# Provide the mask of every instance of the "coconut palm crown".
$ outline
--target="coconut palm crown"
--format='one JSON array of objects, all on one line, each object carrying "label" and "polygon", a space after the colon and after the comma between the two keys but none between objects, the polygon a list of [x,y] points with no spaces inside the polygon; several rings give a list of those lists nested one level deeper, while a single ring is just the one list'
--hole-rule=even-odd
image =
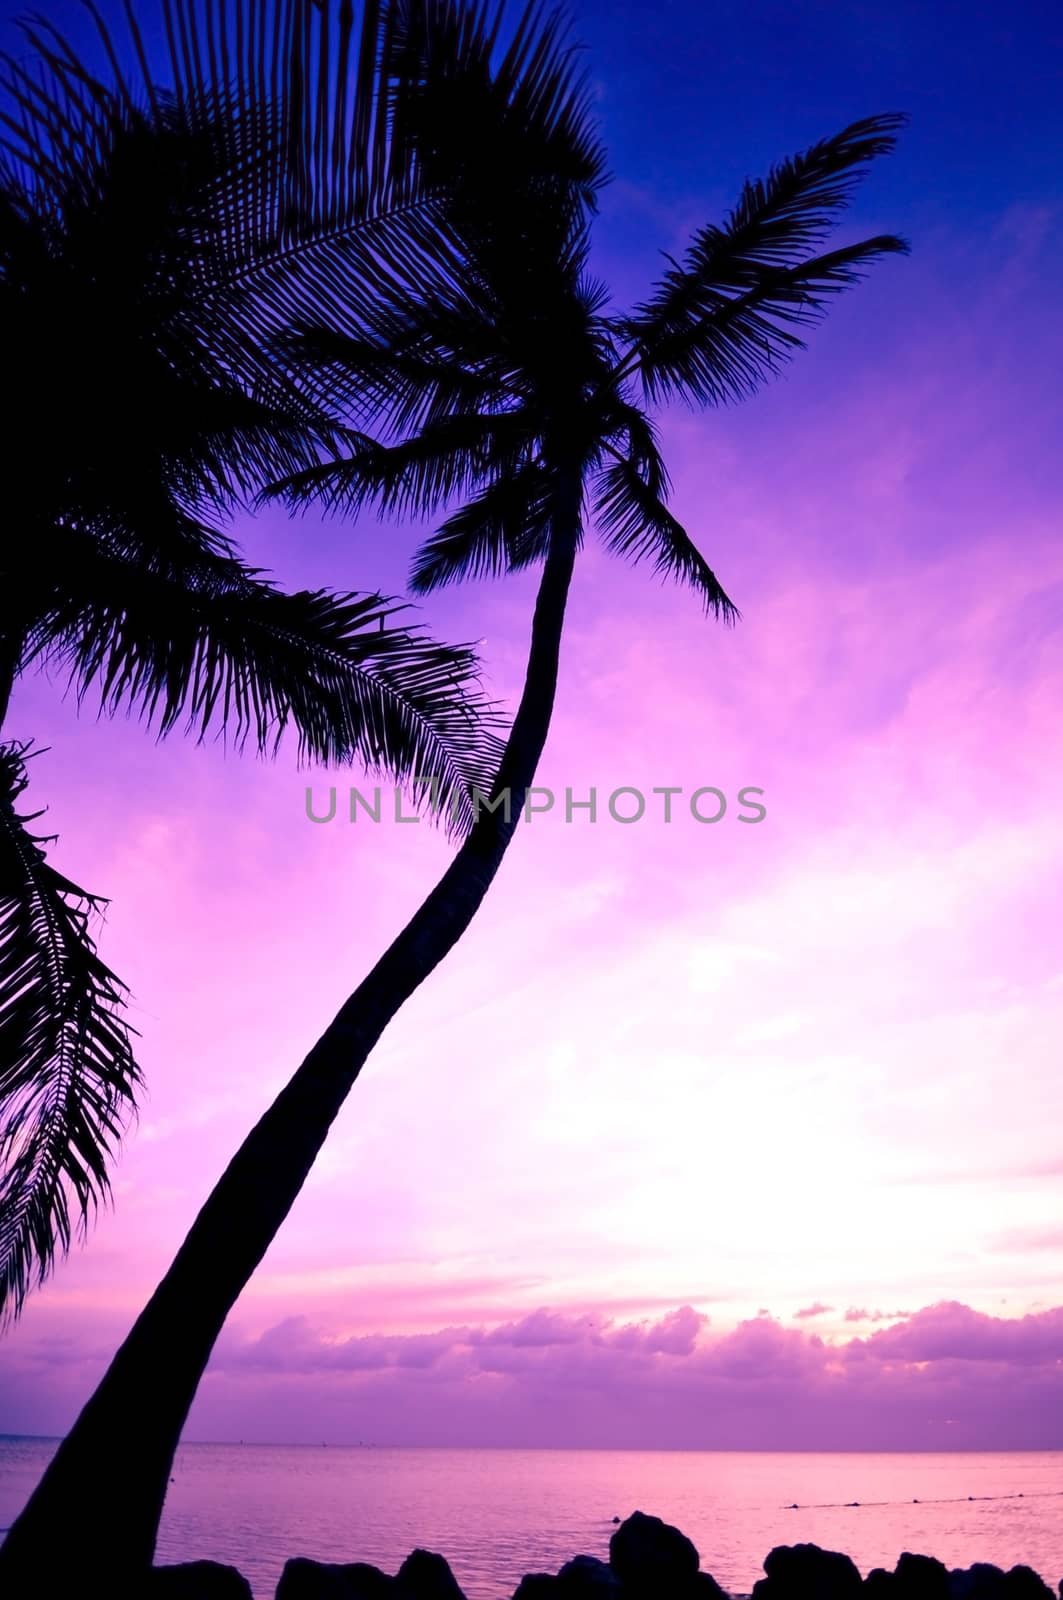
[{"label": "coconut palm crown", "polygon": [[[512,154],[501,141],[466,137],[479,109],[465,103],[466,123],[439,93],[423,165],[460,173],[460,270],[425,287],[393,282],[371,303],[360,304],[348,330],[324,329],[305,316],[284,342],[288,356],[316,373],[318,393],[345,404],[352,429],[342,455],[295,473],[272,488],[292,506],[321,505],[340,515],[355,515],[369,504],[390,515],[444,516],[413,559],[411,587],[422,594],[468,577],[495,576],[544,562],[557,539],[581,540],[588,521],[610,551],[693,587],[711,613],[731,622],[738,613],[708,562],[669,506],[669,481],[653,413],[670,400],[711,407],[749,397],[803,346],[802,332],[876,260],[908,249],[900,237],[881,235],[823,250],[869,163],[892,149],[903,117],[889,114],[862,120],[775,167],[764,181],[747,182],[726,221],[702,227],[642,302],[626,314],[612,311],[606,288],[587,271],[594,191],[603,180],[604,159],[585,121],[575,142],[583,161],[582,185],[564,208],[546,191],[539,206],[500,203]],[[578,486],[576,526],[561,529],[555,512],[563,480]]]},{"label": "coconut palm crown", "polygon": [[[438,803],[459,832],[469,825],[472,784],[489,782],[498,754],[472,651],[436,644],[384,595],[321,590],[287,593],[243,559],[225,519],[275,476],[313,463],[336,437],[331,419],[267,349],[297,307],[325,318],[333,294],[354,295],[414,262],[438,230],[428,185],[390,112],[381,44],[391,25],[387,9],[368,5],[359,35],[348,7],[330,30],[327,11],[238,0],[226,8],[158,0],[158,15],[170,44],[165,89],[157,83],[132,9],[121,34],[96,15],[100,76],[89,71],[78,48],[44,20],[24,25],[23,49],[0,58],[0,314],[8,408],[3,437],[8,531],[0,558],[0,726],[19,677],[46,666],[106,713],[129,712],[162,737],[175,729],[272,752],[289,731],[303,760],[359,763],[407,782],[432,772],[436,787],[415,786],[417,800]],[[13,1316],[107,1193],[109,1162],[140,1085],[120,982],[98,956],[90,923],[103,902],[54,870],[27,798],[29,740],[9,738],[0,747],[0,1316]]]}]

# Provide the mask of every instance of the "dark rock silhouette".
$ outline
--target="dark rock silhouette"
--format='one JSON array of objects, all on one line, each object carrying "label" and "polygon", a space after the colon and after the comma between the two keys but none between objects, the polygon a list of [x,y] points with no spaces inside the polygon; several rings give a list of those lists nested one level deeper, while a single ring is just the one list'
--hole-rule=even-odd
[{"label": "dark rock silhouette", "polygon": [[1056,1600],[1056,1596],[1048,1584],[1032,1569],[1025,1565],[1016,1565],[1006,1575],[1008,1600]]},{"label": "dark rock silhouette", "polygon": [[445,1558],[440,1554],[417,1547],[402,1563],[396,1578],[398,1593],[406,1600],[464,1600],[464,1596]]},{"label": "dark rock silhouette", "polygon": [[338,1564],[321,1563],[305,1558],[295,1558],[287,1562],[276,1592],[276,1600],[466,1600],[446,1560],[442,1555],[419,1548],[407,1556],[394,1578],[368,1563]]},{"label": "dark rock silhouette", "polygon": [[1002,1569],[989,1563],[977,1563],[966,1569],[954,1569],[950,1574],[950,1600],[996,1600],[1004,1594],[1005,1575]]},{"label": "dark rock silhouette", "polygon": [[967,1569],[954,1569],[949,1576],[949,1600],[1055,1600],[1052,1589],[1028,1566],[1015,1566],[1007,1572],[990,1563],[976,1563]]},{"label": "dark rock silhouette", "polygon": [[336,1564],[322,1563],[298,1556],[286,1562],[276,1593],[276,1600],[398,1600],[401,1593],[396,1580],[368,1563]]},{"label": "dark rock silhouette", "polygon": [[[765,1576],[754,1585],[754,1600],[1057,1600],[1056,1592],[1028,1566],[1016,1566],[1007,1571],[985,1562],[950,1571],[936,1558],[904,1551],[892,1571],[875,1567],[864,1580],[848,1555],[806,1543],[775,1547],[763,1561]],[[611,1534],[609,1561],[583,1553],[564,1563],[556,1574],[534,1573],[522,1577],[512,1600],[729,1600],[726,1593],[709,1573],[701,1571],[698,1549],[681,1531],[657,1518],[636,1511]],[[276,1592],[276,1600],[466,1600],[444,1556],[418,1547],[404,1561],[394,1577],[367,1563],[328,1564],[301,1557],[288,1560]],[[208,1560],[154,1569],[146,1600],[251,1600],[250,1586],[237,1570]]]},{"label": "dark rock silhouette", "polygon": [[206,1560],[191,1562],[153,1568],[148,1600],[252,1600],[252,1592],[247,1579],[234,1567]]},{"label": "dark rock silhouette", "polygon": [[689,1585],[683,1592],[690,1600],[728,1600],[728,1596],[713,1577],[708,1572],[698,1572]]},{"label": "dark rock silhouette", "polygon": [[610,1540],[610,1567],[632,1595],[645,1595],[649,1600],[688,1588],[699,1568],[700,1556],[692,1541],[679,1530],[658,1518],[636,1511],[621,1524]]},{"label": "dark rock silhouette", "polygon": [[950,1600],[950,1581],[948,1572],[944,1564],[935,1558],[929,1556],[904,1552],[899,1558],[894,1571],[896,1591],[899,1595],[909,1596],[911,1600]]},{"label": "dark rock silhouette", "polygon": [[943,1563],[932,1557],[906,1552],[901,1555],[893,1572],[878,1567],[867,1574],[861,1593],[864,1600],[951,1600],[949,1573]]},{"label": "dark rock silhouette", "polygon": [[767,1576],[756,1583],[753,1592],[755,1600],[854,1600],[861,1595],[862,1581],[857,1568],[849,1556],[836,1552],[823,1550],[813,1544],[775,1547],[763,1562]]},{"label": "dark rock silhouette", "polygon": [[581,1554],[564,1564],[558,1572],[554,1593],[565,1600],[620,1600],[624,1592],[622,1584],[610,1565],[597,1557]]}]

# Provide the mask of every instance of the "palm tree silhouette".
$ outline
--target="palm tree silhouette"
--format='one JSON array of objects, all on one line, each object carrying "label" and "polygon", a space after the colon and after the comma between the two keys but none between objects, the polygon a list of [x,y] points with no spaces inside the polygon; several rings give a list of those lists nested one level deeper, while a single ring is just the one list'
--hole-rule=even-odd
[{"label": "palm tree silhouette", "polygon": [[[0,1552],[0,1575],[39,1573],[47,1535],[61,1526],[68,1551],[49,1551],[49,1574],[86,1573],[92,1534],[122,1504],[122,1550],[106,1552],[106,1577],[132,1593],[150,1562],[170,1462],[193,1395],[225,1318],[282,1224],[365,1060],[393,1016],[461,937],[482,901],[512,838],[547,735],[553,705],[566,601],[575,561],[591,522],[610,550],[691,585],[712,614],[728,620],[737,614],[717,578],[667,504],[668,482],[649,407],[676,397],[707,406],[749,395],[801,346],[800,330],[876,259],[906,248],[889,235],[819,253],[867,163],[891,149],[900,119],[890,115],[855,124],[747,185],[724,225],[703,227],[640,306],[618,315],[585,270],[595,193],[604,180],[604,158],[561,24],[527,12],[504,48],[493,15],[454,0],[400,4],[407,78],[398,97],[419,168],[445,198],[441,251],[348,300],[342,319],[298,307],[277,345],[287,363],[305,370],[314,401],[348,404],[346,443],[337,456],[286,474],[274,490],[296,505],[319,499],[344,513],[374,502],[386,511],[431,513],[459,501],[415,558],[414,586],[425,591],[467,575],[541,566],[524,688],[489,796],[440,882],[342,1008],[237,1153]],[[430,70],[440,54],[452,62],[448,71]]]},{"label": "palm tree silhouette", "polygon": [[[267,349],[270,332],[290,319],[295,265],[304,310],[361,281],[365,260],[336,255],[341,240],[374,236],[374,282],[384,282],[390,252],[416,252],[428,191],[411,158],[383,140],[384,122],[347,126],[327,91],[297,109],[262,78],[315,65],[309,47],[279,33],[287,57],[242,58],[236,77],[207,73],[175,49],[172,92],[163,96],[146,73],[138,97],[120,73],[110,85],[91,79],[60,35],[41,24],[26,28],[32,59],[5,58],[10,164],[0,183],[0,308],[10,409],[4,435],[13,534],[0,557],[0,726],[17,676],[41,664],[67,673],[79,699],[93,692],[106,712],[132,710],[161,736],[177,728],[271,751],[289,727],[303,759],[362,763],[408,781],[429,770],[440,778],[439,803],[468,826],[471,783],[490,781],[498,751],[484,720],[472,652],[434,644],[381,594],[285,593],[242,559],[216,517],[277,474],[313,463],[336,431],[327,415]],[[11,1317],[108,1190],[108,1161],[139,1084],[120,983],[95,952],[89,917],[102,903],[52,867],[26,808],[28,742],[9,739],[0,746],[0,1311]],[[238,14],[262,45],[271,7],[252,0]],[[386,19],[369,11],[365,48],[371,54]],[[297,150],[331,132],[327,161]],[[204,50],[226,39],[204,30]],[[144,48],[131,18],[133,54]],[[100,41],[118,59],[109,32]]]}]

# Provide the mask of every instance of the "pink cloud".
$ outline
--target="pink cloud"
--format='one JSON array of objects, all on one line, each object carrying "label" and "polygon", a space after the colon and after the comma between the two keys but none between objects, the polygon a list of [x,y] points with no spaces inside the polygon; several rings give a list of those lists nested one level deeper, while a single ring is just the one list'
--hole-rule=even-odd
[{"label": "pink cloud", "polygon": [[683,1356],[689,1355],[693,1352],[699,1331],[707,1324],[708,1319],[688,1306],[680,1308],[647,1330],[645,1344],[646,1352]]},{"label": "pink cloud", "polygon": [[1013,1319],[987,1316],[957,1302],[943,1302],[917,1312],[906,1321],[872,1335],[866,1347],[875,1360],[917,1362],[955,1360],[1030,1365],[1055,1363],[1063,1367],[1063,1306]]},{"label": "pink cloud", "polygon": [[496,1344],[507,1344],[517,1347],[543,1347],[576,1342],[584,1336],[584,1321],[541,1308],[518,1322],[502,1325],[486,1335],[486,1342]]}]

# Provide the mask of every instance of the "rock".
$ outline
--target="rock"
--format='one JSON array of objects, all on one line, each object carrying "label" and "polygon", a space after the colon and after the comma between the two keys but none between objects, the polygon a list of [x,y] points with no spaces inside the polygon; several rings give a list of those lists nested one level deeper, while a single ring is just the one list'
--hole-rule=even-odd
[{"label": "rock", "polygon": [[1006,1576],[1008,1600],[1057,1600],[1050,1587],[1034,1570],[1025,1565],[1017,1565],[1010,1569]]},{"label": "rock", "polygon": [[697,1572],[682,1592],[686,1600],[728,1600],[727,1594],[710,1574],[706,1572]]},{"label": "rock", "polygon": [[402,1593],[395,1579],[367,1563],[337,1564],[320,1563],[308,1558],[292,1558],[285,1565],[276,1593],[276,1600],[398,1600]]},{"label": "rock", "polygon": [[234,1567],[206,1560],[196,1561],[153,1568],[148,1591],[149,1600],[253,1600],[249,1581]]},{"label": "rock", "polygon": [[1006,1576],[1002,1569],[990,1563],[976,1563],[967,1569],[955,1569],[949,1573],[949,1600],[1007,1600]]},{"label": "rock", "polygon": [[560,1600],[559,1580],[556,1576],[545,1574],[527,1574],[522,1578],[512,1600]]},{"label": "rock", "polygon": [[756,1600],[852,1600],[862,1595],[862,1584],[859,1572],[850,1558],[842,1553],[823,1550],[814,1544],[775,1547],[763,1562],[767,1578],[757,1581],[753,1593]]},{"label": "rock", "polygon": [[695,1545],[681,1531],[658,1518],[636,1511],[622,1523],[610,1538],[610,1567],[632,1595],[643,1594],[658,1600],[672,1589],[678,1590],[690,1582],[698,1571],[700,1557]]},{"label": "rock", "polygon": [[862,1600],[902,1600],[902,1593],[899,1588],[895,1574],[882,1568],[874,1568],[865,1577],[861,1592]]},{"label": "rock", "polygon": [[463,1592],[455,1579],[446,1559],[440,1554],[417,1548],[404,1561],[398,1572],[396,1583],[404,1600],[455,1600],[466,1600]]},{"label": "rock", "polygon": [[932,1557],[904,1552],[899,1558],[895,1568],[899,1600],[950,1600],[950,1581],[948,1572],[943,1563]]},{"label": "rock", "polygon": [[620,1580],[608,1564],[591,1555],[579,1555],[563,1565],[557,1576],[556,1595],[567,1600],[619,1600],[623,1590]]}]

